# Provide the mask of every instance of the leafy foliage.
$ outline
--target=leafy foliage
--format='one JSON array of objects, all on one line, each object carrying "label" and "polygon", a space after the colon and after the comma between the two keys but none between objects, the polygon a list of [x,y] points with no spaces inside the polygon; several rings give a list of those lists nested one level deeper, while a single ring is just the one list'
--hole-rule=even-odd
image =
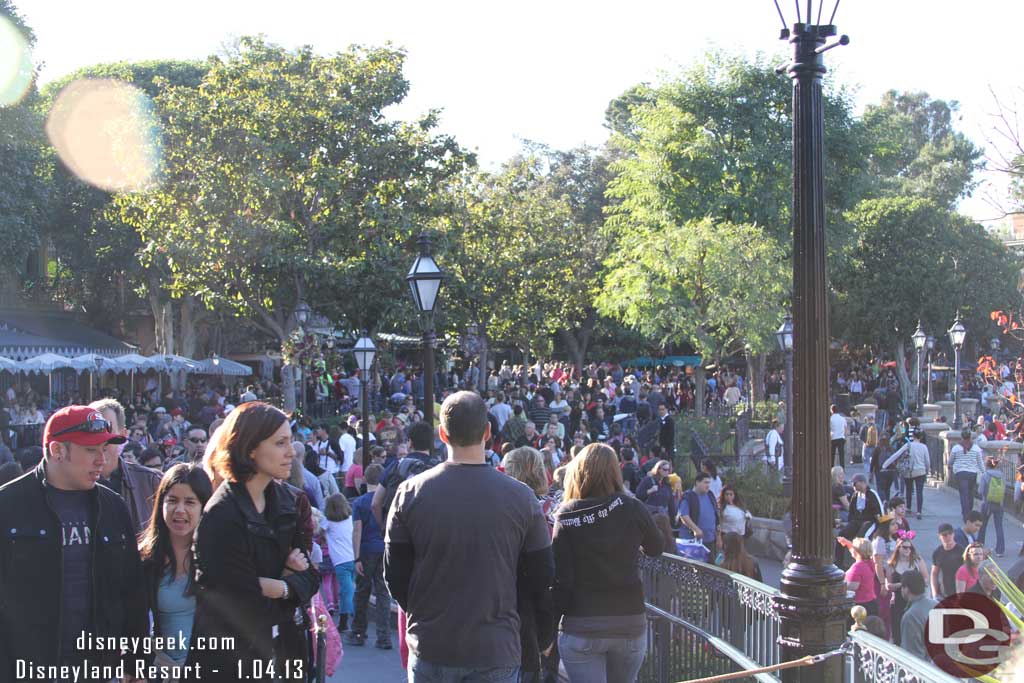
[{"label": "leafy foliage", "polygon": [[958,103],[933,99],[925,92],[899,92],[891,90],[884,94],[879,104],[867,106],[863,119],[866,139],[872,144],[869,159],[871,175],[877,182],[879,192],[889,195],[908,195],[928,198],[951,210],[960,198],[968,196],[976,185],[972,176],[980,167],[982,152],[961,132],[954,130],[953,124],[958,110]]},{"label": "leafy foliage", "polygon": [[404,277],[416,226],[443,209],[437,189],[470,159],[449,137],[434,135],[436,111],[408,124],[388,121],[382,111],[405,98],[409,86],[402,73],[405,53],[388,48],[354,48],[331,56],[319,56],[309,46],[291,52],[257,38],[242,38],[236,55],[212,59],[199,87],[163,86],[155,102],[166,122],[162,184],[152,190],[118,197],[117,215],[142,235],[145,260],[167,259],[172,293],[196,295],[208,305],[222,306],[249,320],[275,339],[284,340],[291,329],[291,312],[300,298],[331,319],[347,321],[352,327],[378,328],[409,310]]},{"label": "leafy foliage", "polygon": [[983,330],[990,324],[988,318],[993,307],[1008,306],[1019,298],[1016,288],[1020,265],[1015,257],[977,225],[928,199],[909,197],[893,197],[864,201],[849,213],[849,218],[855,227],[857,238],[841,270],[833,280],[837,295],[833,313],[836,328],[850,341],[890,344],[911,334],[919,316],[927,329],[944,330],[959,310],[968,329]]}]

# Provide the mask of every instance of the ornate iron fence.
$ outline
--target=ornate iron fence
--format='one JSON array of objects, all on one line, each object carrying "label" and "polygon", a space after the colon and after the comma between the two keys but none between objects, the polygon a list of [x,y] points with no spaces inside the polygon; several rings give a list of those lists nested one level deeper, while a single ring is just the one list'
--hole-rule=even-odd
[{"label": "ornate iron fence", "polygon": [[845,677],[847,683],[962,683],[961,679],[950,676],[930,663],[916,657],[899,647],[864,631],[850,632],[848,639],[850,650],[846,660]]},{"label": "ornate iron fence", "polygon": [[[738,668],[726,669],[733,671],[772,665],[779,662],[779,619],[774,611],[772,601],[778,590],[713,565],[665,554],[658,558],[642,558],[640,563],[646,598],[648,615],[654,622],[648,644],[648,661],[668,657],[671,661],[651,664],[651,671],[674,671],[682,662],[699,663],[708,676],[727,672],[712,670],[723,667],[720,658],[729,659]],[[694,637],[701,640],[696,650],[687,648]],[[687,676],[670,679],[698,678],[688,672]],[[655,677],[644,680],[656,681],[669,680]],[[672,648],[666,645],[666,638],[671,638]]]},{"label": "ornate iron fence", "polygon": [[[644,683],[668,683],[750,670],[780,664],[779,633],[780,621],[772,605],[778,590],[716,566],[666,554],[656,558],[641,557],[640,570],[644,586],[648,624],[647,655],[639,679]],[[946,674],[933,665],[888,642],[863,631],[855,631],[848,636],[843,673],[844,683],[955,683],[960,680]],[[763,674],[733,680],[774,683],[780,680],[778,674]]]}]

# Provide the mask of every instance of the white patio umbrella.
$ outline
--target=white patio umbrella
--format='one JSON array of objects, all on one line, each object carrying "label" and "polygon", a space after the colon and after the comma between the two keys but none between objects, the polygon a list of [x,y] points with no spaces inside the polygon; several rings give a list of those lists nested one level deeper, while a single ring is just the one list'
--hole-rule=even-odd
[{"label": "white patio umbrella", "polygon": [[51,353],[46,353],[26,360],[19,363],[21,370],[28,374],[39,373],[48,375],[49,381],[49,398],[52,403],[52,375],[53,371],[61,369],[77,369],[78,364],[71,358]]},{"label": "white patio umbrella", "polygon": [[[171,354],[155,354],[148,359],[160,362],[157,369],[170,374],[176,372],[194,373],[200,371],[200,364],[194,360],[177,355]],[[162,397],[162,374],[160,380],[159,392]]]},{"label": "white patio umbrella", "polygon": [[247,376],[253,374],[252,369],[248,366],[222,357],[215,356],[199,361],[197,361],[201,367],[200,374],[235,376]]},{"label": "white patio umbrella", "polygon": [[145,372],[151,369],[162,370],[165,366],[162,357],[155,356],[149,357],[134,353],[130,353],[110,359],[114,367],[113,371],[118,373],[122,372],[126,372],[130,374],[130,397],[134,398],[134,378],[137,371]]},{"label": "white patio umbrella", "polygon": [[5,371],[13,373],[18,373],[22,372],[21,364],[8,358],[0,356],[0,371]]}]

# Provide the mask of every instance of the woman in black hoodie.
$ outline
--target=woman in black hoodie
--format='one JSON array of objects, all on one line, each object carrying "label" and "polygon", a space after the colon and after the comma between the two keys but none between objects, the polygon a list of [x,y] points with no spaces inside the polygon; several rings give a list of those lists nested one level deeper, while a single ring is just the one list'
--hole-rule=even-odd
[{"label": "woman in black hoodie", "polygon": [[625,493],[615,450],[603,444],[591,444],[570,462],[565,482],[564,501],[555,516],[553,543],[556,571],[553,595],[556,616],[560,618],[559,650],[571,683],[630,683],[635,680],[643,661],[646,647],[646,624],[643,589],[637,569],[639,550],[650,556],[659,556],[663,550],[663,540],[646,505]]}]

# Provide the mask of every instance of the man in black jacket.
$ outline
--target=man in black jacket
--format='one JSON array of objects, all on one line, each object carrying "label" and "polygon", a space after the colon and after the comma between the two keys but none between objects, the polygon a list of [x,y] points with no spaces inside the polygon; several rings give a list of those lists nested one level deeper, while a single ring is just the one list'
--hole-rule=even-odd
[{"label": "man in black jacket", "polygon": [[[45,457],[36,469],[0,488],[0,680],[15,680],[18,669],[41,667],[112,666],[118,664],[118,650],[96,645],[99,639],[148,635],[148,615],[141,563],[135,542],[135,530],[124,501],[115,493],[98,484],[104,465],[104,445],[123,442],[125,438],[111,433],[111,425],[97,410],[84,406],[70,406],[57,411],[46,424],[44,435]],[[83,677],[81,669],[63,670],[56,678],[64,681]],[[135,657],[129,652],[125,669],[130,680],[135,669]]]}]

